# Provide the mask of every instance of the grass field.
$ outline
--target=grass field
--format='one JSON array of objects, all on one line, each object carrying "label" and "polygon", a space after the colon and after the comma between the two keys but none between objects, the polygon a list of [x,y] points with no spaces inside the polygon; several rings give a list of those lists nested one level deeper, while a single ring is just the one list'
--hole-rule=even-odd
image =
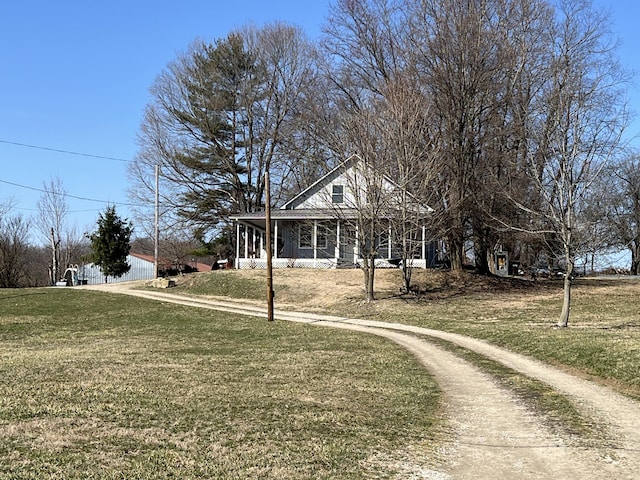
[{"label": "grass field", "polygon": [[431,378],[403,351],[378,337],[281,322],[269,323],[256,319],[77,289],[36,289],[28,290],[0,290],[0,436],[0,479],[79,478],[135,479],[256,478],[382,478],[411,464],[411,451],[429,456],[438,430],[439,392]]},{"label": "grass field", "polygon": [[[439,438],[446,426],[440,418],[441,406],[438,388],[420,365],[395,345],[373,336],[284,322],[273,322],[86,290],[60,289],[0,290],[0,479],[72,478],[205,478],[324,479],[390,478],[436,459]],[[640,398],[640,281],[579,279],[575,288],[573,313],[569,329],[554,329],[562,295],[558,284],[530,284],[470,276],[453,277],[434,272],[416,272],[415,280],[423,292],[417,296],[398,295],[398,271],[378,271],[378,300],[372,304],[363,303],[360,271],[293,271],[275,272],[276,306],[413,324],[468,334],[531,355],[586,377],[591,377],[633,397]],[[262,305],[265,291],[264,271],[224,271],[179,278],[174,294],[238,297]],[[554,405],[534,407],[555,411],[563,400],[544,389],[482,360],[469,358],[509,384],[519,383],[522,396],[551,398]],[[573,428],[565,417],[562,428]]]},{"label": "grass field", "polygon": [[[419,295],[398,295],[398,287],[401,283],[398,270],[377,270],[377,301],[370,305],[362,302],[362,273],[357,270],[301,271],[289,270],[275,270],[276,305],[313,311],[324,311],[340,315],[411,324],[469,335],[487,340],[515,351],[527,354],[585,377],[594,379],[632,397],[640,399],[640,279],[577,279],[573,288],[572,313],[569,329],[555,329],[562,302],[562,281],[536,283],[495,278],[491,279],[470,275],[456,277],[439,272],[419,270],[414,271],[414,282],[423,292]],[[232,271],[205,274],[180,283],[177,291],[224,296],[219,289],[222,284],[227,292],[232,284],[237,284],[238,291],[249,292],[243,298],[254,298],[261,302],[264,297],[264,271]]]},{"label": "grass field", "polygon": [[412,308],[412,312],[388,317],[398,321],[452,331],[484,339],[508,349],[529,355],[587,378],[596,380],[636,399],[640,399],[640,281],[580,279],[575,285],[571,320],[569,329],[554,328],[561,308],[561,286],[542,291],[489,293],[474,293],[452,301],[441,300]]}]

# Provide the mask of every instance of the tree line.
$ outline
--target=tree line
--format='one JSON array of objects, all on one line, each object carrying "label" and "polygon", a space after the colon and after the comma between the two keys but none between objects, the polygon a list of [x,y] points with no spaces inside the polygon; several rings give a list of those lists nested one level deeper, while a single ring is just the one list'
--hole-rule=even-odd
[{"label": "tree line", "polygon": [[[153,167],[159,165],[164,228],[174,231],[184,228],[199,239],[229,238],[228,215],[232,212],[252,212],[264,209],[264,171],[270,170],[275,205],[292,196],[354,152],[374,170],[384,172],[431,209],[431,236],[444,239],[452,271],[461,271],[470,260],[480,273],[489,273],[495,248],[501,246],[517,254],[524,265],[533,265],[543,257],[559,261],[565,271],[567,299],[560,324],[567,324],[571,277],[578,256],[608,247],[628,247],[633,253],[632,272],[638,273],[638,153],[624,153],[623,134],[629,123],[625,94],[631,77],[619,63],[609,17],[587,0],[337,0],[332,6],[320,40],[312,43],[299,28],[282,23],[240,28],[213,42],[196,41],[164,70],[154,83],[139,134],[140,150],[130,169],[133,199],[151,204]],[[152,218],[146,211],[139,218]]]},{"label": "tree line", "polygon": [[[92,263],[100,267],[105,277],[120,277],[131,269],[126,259],[130,251],[150,255],[154,253],[153,238],[133,237],[134,229],[131,220],[119,216],[114,205],[109,205],[99,214],[91,232],[80,232],[75,224],[70,221],[66,190],[60,177],[43,182],[41,196],[38,200],[35,215],[27,216],[17,212],[12,198],[0,200],[0,288],[17,288],[50,286],[65,280],[66,268]],[[196,256],[200,262],[213,261],[202,248],[202,244],[194,239],[185,239],[168,235],[163,238],[161,253],[162,264],[159,274],[165,274],[169,271],[182,271],[188,268]]]},{"label": "tree line", "polygon": [[[632,255],[631,272],[637,274],[640,263],[639,153],[626,149],[623,135],[630,121],[625,98],[631,75],[620,65],[608,15],[586,0],[337,0],[331,7],[320,40],[311,42],[300,28],[280,22],[239,28],[212,42],[196,40],[161,72],[152,86],[139,133],[139,153],[130,165],[131,197],[135,204],[154,206],[155,185],[154,170],[159,167],[161,231],[169,238],[188,239],[203,246],[202,252],[228,254],[233,234],[228,218],[230,213],[262,211],[265,199],[264,172],[270,171],[273,205],[281,204],[354,153],[364,160],[369,172],[381,172],[395,180],[407,197],[429,207],[429,238],[444,239],[450,269],[460,273],[470,262],[480,273],[489,273],[495,249],[509,250],[525,266],[534,266],[543,260],[559,264],[565,272],[565,305],[560,324],[568,322],[571,281],[577,258],[610,248],[628,248]],[[378,205],[369,203],[360,213],[362,248],[375,256],[375,239],[383,226],[374,219],[389,200],[377,195]],[[154,212],[140,208],[134,215],[140,236],[152,238]],[[411,237],[410,205],[397,209],[398,226],[410,226],[404,238]],[[371,174],[367,186],[373,193],[379,181]],[[405,287],[410,284],[410,272],[406,272]]]},{"label": "tree line", "polygon": [[[116,212],[115,206],[107,206],[97,219],[95,231],[80,235],[75,227],[68,224],[68,205],[66,201],[66,191],[60,179],[57,178],[43,184],[42,194],[37,203],[37,213],[30,218],[14,212],[14,205],[10,199],[0,202],[0,288],[14,288],[52,286],[64,280],[67,268],[85,263],[93,263],[100,267],[105,276],[120,277],[131,269],[127,259],[131,246],[131,236],[133,232],[133,225],[129,220],[120,218]],[[39,236],[40,244],[35,246],[30,239]]]}]

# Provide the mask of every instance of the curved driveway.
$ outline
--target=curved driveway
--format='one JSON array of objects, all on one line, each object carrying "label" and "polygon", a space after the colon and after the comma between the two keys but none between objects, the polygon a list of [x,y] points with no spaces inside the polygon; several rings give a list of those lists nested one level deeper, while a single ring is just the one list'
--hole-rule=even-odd
[{"label": "curved driveway", "polygon": [[[462,335],[407,325],[277,310],[274,317],[281,320],[306,323],[311,325],[345,329],[382,336],[395,342],[412,353],[434,376],[444,393],[445,409],[451,431],[450,440],[443,447],[447,454],[446,464],[439,466],[437,471],[418,464],[412,465],[407,478],[463,479],[636,479],[640,477],[640,404],[608,389],[578,378],[529,358]],[[569,441],[552,433],[508,391],[496,385],[493,379],[456,355],[426,341],[423,337],[436,337],[452,342],[505,365],[512,369],[546,383],[571,398],[577,406],[592,418],[609,427],[614,445],[601,445],[591,448],[577,447]],[[206,308],[266,318],[266,309],[237,302],[188,297],[157,291],[135,290],[123,284],[82,287],[131,295],[194,307]]]}]

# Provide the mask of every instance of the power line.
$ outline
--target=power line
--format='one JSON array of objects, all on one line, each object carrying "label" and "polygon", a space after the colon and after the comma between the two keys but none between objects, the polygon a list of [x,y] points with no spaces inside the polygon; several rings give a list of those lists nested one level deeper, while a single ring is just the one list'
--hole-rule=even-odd
[{"label": "power line", "polygon": [[141,207],[146,205],[141,204],[121,202],[115,202],[84,197],[77,196],[65,193],[57,192],[39,188],[27,186],[4,180],[0,179],[0,183],[2,183],[13,186],[34,191],[56,195],[80,200],[100,203],[107,204],[125,206],[136,206]]},{"label": "power line", "polygon": [[[97,212],[101,211],[101,208],[90,208],[92,209],[80,210],[70,210],[66,212],[68,213],[88,213]],[[12,205],[12,209],[13,209],[30,212],[38,212],[42,211],[40,209],[15,206],[14,208]],[[53,210],[47,209],[46,211],[48,212],[55,213],[55,211]]]},{"label": "power line", "polygon": [[46,147],[16,142],[5,140],[0,139],[0,143],[8,144],[17,146],[54,152],[74,155],[79,156],[95,158],[121,162],[128,163],[131,161],[122,158],[106,156],[90,154]]}]

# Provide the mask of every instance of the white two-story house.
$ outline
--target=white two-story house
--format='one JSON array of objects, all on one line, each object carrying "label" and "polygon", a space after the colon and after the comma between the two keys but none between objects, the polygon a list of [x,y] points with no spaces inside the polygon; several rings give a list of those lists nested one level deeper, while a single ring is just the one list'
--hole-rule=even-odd
[{"label": "white two-story house", "polygon": [[[279,208],[271,210],[273,268],[333,268],[358,266],[361,259],[360,251],[363,235],[359,230],[361,224],[358,220],[363,208],[367,206],[372,173],[358,156],[354,155],[311,185]],[[266,257],[265,212],[235,214],[231,216],[236,228],[235,267],[240,269],[253,268],[266,269]],[[431,209],[418,205],[416,201],[411,201],[419,215],[420,226],[413,221],[409,240],[413,246],[409,257],[413,267],[426,268],[435,263],[436,245],[427,228]],[[376,235],[376,267],[397,267],[402,255],[400,237],[393,227],[398,223],[389,221],[388,227],[383,227]],[[395,210],[393,203],[408,198],[389,177],[381,176],[377,187],[385,194],[386,207],[373,215],[379,215],[379,224],[386,225],[384,217]]]}]

